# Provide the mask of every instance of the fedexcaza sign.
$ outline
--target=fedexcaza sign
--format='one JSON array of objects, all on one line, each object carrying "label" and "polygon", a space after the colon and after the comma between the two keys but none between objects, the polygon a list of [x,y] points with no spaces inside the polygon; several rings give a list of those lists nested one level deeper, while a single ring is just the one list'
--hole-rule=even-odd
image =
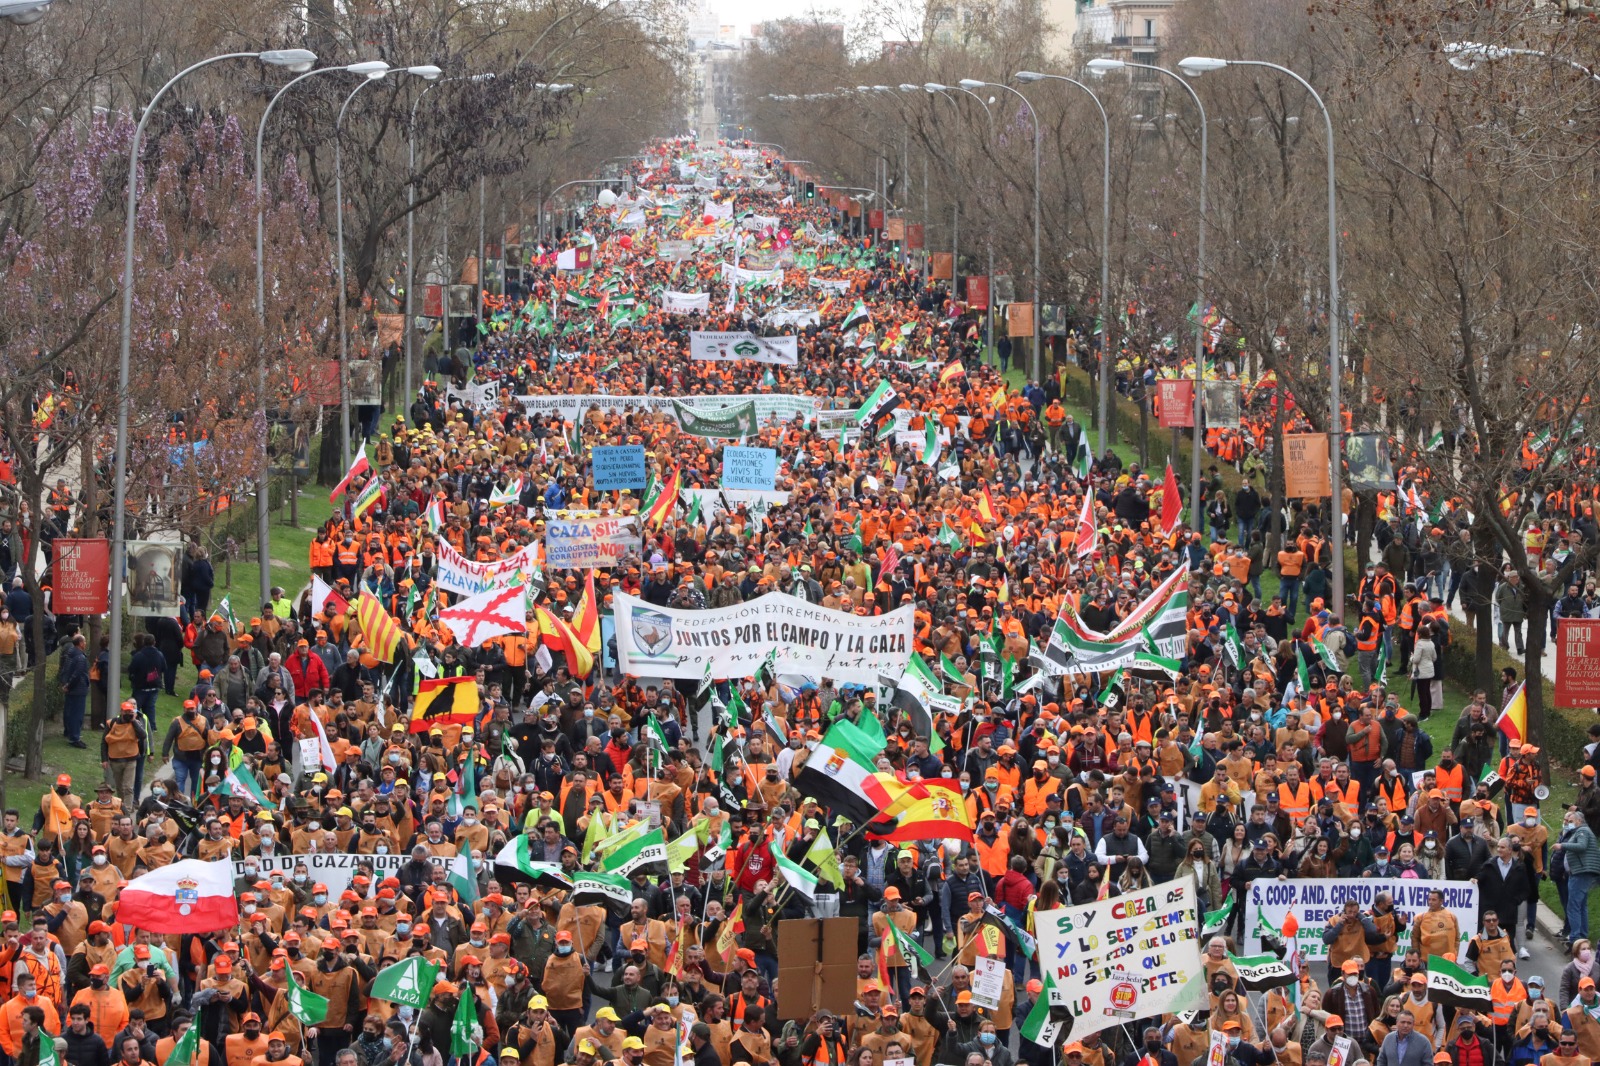
[{"label": "fedexcaza sign", "polygon": [[1206,1001],[1194,883],[1188,878],[1161,883],[1145,891],[1035,914],[1039,966],[1050,974],[1053,1002],[1066,1007],[1073,1017],[1070,1033],[1074,1039],[1131,1021],[1202,1006]]},{"label": "fedexcaza sign", "polygon": [[561,395],[530,394],[515,397],[528,417],[554,415],[568,421],[576,421],[591,409],[610,414],[637,411],[673,413],[675,403],[694,410],[715,411],[747,402],[754,402],[758,423],[765,424],[775,421],[788,422],[798,415],[808,420],[815,418],[820,403],[816,397],[778,394],[742,394],[681,397],[595,394]]},{"label": "fedexcaza sign", "polygon": [[1246,901],[1246,952],[1253,954],[1263,950],[1262,931],[1277,936],[1292,913],[1298,925],[1296,939],[1302,960],[1325,959],[1329,946],[1322,941],[1322,932],[1331,919],[1342,914],[1346,901],[1356,901],[1364,913],[1370,913],[1377,894],[1388,891],[1394,903],[1398,941],[1395,956],[1403,955],[1410,946],[1410,931],[1415,918],[1428,909],[1428,895],[1436,890],[1443,894],[1443,906],[1457,918],[1463,947],[1478,925],[1478,886],[1468,882],[1403,878],[1359,878],[1335,879],[1291,879],[1280,881],[1252,881]]},{"label": "fedexcaza sign", "polygon": [[697,611],[660,607],[621,593],[614,594],[617,647],[621,672],[638,677],[687,678],[741,678],[753,676],[775,650],[774,671],[874,685],[880,673],[903,674],[912,648],[913,611],[909,605],[884,615],[863,617],[839,612],[784,593],[772,593],[729,607]]}]

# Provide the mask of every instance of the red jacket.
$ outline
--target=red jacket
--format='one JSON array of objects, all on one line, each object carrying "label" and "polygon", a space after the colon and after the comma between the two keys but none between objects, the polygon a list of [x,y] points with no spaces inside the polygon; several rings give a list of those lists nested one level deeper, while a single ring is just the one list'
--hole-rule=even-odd
[{"label": "red jacket", "polygon": [[294,685],[296,701],[303,700],[312,689],[326,690],[330,685],[330,678],[327,670],[321,659],[309,653],[303,656],[297,651],[289,655],[284,663]]},{"label": "red jacket", "polygon": [[1028,905],[1029,897],[1034,894],[1034,889],[1027,876],[1013,869],[1008,869],[1006,873],[997,883],[994,890],[994,900],[1003,906],[1008,905],[1025,913]]}]

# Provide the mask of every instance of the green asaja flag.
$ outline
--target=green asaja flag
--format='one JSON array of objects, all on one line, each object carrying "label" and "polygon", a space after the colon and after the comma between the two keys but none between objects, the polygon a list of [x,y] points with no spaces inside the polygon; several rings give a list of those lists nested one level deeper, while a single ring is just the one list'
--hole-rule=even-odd
[{"label": "green asaja flag", "polygon": [[1297,678],[1299,685],[1299,695],[1306,700],[1311,690],[1308,666],[1305,660],[1301,646],[1297,643],[1295,649]]},{"label": "green asaja flag", "polygon": [[427,1004],[439,970],[438,965],[420,956],[414,956],[380,970],[375,976],[369,993],[369,997],[421,1009]]},{"label": "green asaja flag", "polygon": [[325,1021],[328,1012],[329,1000],[305,989],[298,984],[294,969],[286,966],[285,973],[288,982],[285,990],[287,1005],[291,1014],[304,1025],[315,1025]]},{"label": "green asaja flag", "polygon": [[452,859],[447,875],[447,882],[455,888],[462,902],[469,905],[476,902],[479,898],[476,867],[469,847]]},{"label": "green asaja flag", "polygon": [[453,1057],[470,1061],[474,1052],[482,1043],[483,1031],[478,1019],[475,996],[470,984],[462,983],[457,1008],[450,1027],[450,1052]]},{"label": "green asaja flag", "polygon": [[[171,1050],[163,1066],[190,1066],[197,1061],[199,1050],[198,1042],[199,1024],[192,1023]],[[56,1052],[54,1040],[48,1031],[40,1031],[40,1041],[39,1066],[44,1066],[48,1063],[59,1066],[60,1060]]]},{"label": "green asaja flag", "polygon": [[662,873],[668,870],[668,856],[667,847],[662,830],[656,829],[625,844],[601,858],[602,872],[630,876],[636,871],[648,867],[657,867]]},{"label": "green asaja flag", "polygon": [[920,972],[925,972],[933,963],[933,956],[923,947],[914,934],[908,934],[899,929],[891,920],[886,925],[886,934],[891,938],[894,946],[908,963],[913,977],[917,977]]}]

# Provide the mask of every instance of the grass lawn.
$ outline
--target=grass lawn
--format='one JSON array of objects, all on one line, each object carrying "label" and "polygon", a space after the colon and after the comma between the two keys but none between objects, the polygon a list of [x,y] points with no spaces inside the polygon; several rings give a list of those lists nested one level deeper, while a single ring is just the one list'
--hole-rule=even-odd
[{"label": "grass lawn", "polygon": [[[86,800],[92,799],[94,786],[102,779],[98,739],[86,725],[84,736],[90,748],[80,751],[67,744],[59,720],[47,721],[42,778],[29,781],[17,774],[9,777],[6,804],[23,812],[23,824],[27,827],[45,789],[53,786],[56,776],[64,772],[73,776],[73,792]],[[308,579],[308,550],[314,534],[334,511],[321,485],[301,485],[299,497],[299,526],[288,526],[289,511],[286,506],[273,515],[271,553],[272,583],[282,585],[293,599]],[[258,613],[260,572],[258,562],[235,560],[231,564],[219,563],[211,602],[213,610],[224,596],[230,596],[234,612],[242,621]],[[159,749],[168,724],[181,712],[183,699],[197,679],[198,670],[187,659],[179,669],[174,698],[163,693],[158,700],[158,734],[151,740],[158,759],[147,768],[147,777],[159,763]],[[32,682],[25,682],[12,693],[12,701],[23,707],[32,702]],[[53,657],[46,674],[52,684],[57,669]],[[123,697],[132,693],[124,675]],[[127,627],[139,627],[138,619],[127,619]]]}]

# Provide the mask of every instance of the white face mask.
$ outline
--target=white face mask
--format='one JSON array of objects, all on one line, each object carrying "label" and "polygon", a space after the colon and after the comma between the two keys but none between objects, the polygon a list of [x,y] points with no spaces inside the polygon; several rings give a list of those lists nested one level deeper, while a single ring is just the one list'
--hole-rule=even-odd
[{"label": "white face mask", "polygon": [[93,862],[95,866],[103,866],[107,864],[108,860],[105,855],[95,855],[93,858]]},{"label": "white face mask", "polygon": [[1344,981],[1347,987],[1356,987],[1359,983],[1359,976],[1352,974],[1345,976]]},{"label": "white face mask", "polygon": [[1537,827],[1539,820],[1537,816],[1530,816],[1525,818],[1524,821],[1525,826],[1532,827]]},{"label": "white face mask", "polygon": [[56,898],[59,903],[66,904],[70,903],[72,899],[71,893],[59,893]]}]

